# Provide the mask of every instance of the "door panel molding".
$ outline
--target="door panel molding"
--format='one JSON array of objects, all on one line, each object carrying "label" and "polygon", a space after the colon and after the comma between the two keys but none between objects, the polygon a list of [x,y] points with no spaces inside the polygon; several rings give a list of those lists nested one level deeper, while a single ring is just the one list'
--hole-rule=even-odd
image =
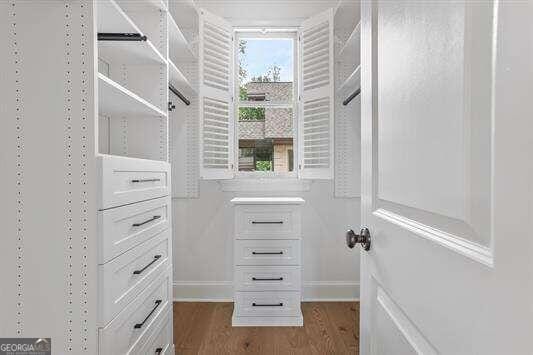
[{"label": "door panel molding", "polygon": [[494,266],[494,256],[491,248],[483,246],[460,237],[418,222],[384,209],[379,209],[373,212],[373,215],[397,226],[413,233],[413,234],[431,241],[450,250],[469,258],[491,268]]},{"label": "door panel molding", "polygon": [[[439,354],[435,348],[423,335],[414,324],[394,301],[385,291],[385,290],[378,285],[377,288],[377,306],[383,310],[390,320],[412,349],[413,353],[419,354],[430,355]],[[374,339],[374,344],[377,339]]]}]

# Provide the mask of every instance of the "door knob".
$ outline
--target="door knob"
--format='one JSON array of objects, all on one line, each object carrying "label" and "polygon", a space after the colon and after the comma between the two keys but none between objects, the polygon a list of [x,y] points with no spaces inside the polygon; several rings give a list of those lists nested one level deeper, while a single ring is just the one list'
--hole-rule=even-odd
[{"label": "door knob", "polygon": [[365,227],[360,230],[360,234],[356,234],[352,229],[348,230],[346,234],[346,241],[347,245],[349,248],[353,248],[357,244],[361,244],[361,245],[365,251],[366,251],[370,250],[371,244],[371,237],[369,229]]}]

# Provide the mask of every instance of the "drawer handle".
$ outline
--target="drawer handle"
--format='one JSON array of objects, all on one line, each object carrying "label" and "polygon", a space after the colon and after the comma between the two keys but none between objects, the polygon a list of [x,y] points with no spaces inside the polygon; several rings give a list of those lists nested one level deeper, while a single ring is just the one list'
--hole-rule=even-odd
[{"label": "drawer handle", "polygon": [[159,347],[160,348],[156,348],[155,353],[155,354],[160,355],[162,352],[163,348]]},{"label": "drawer handle", "polygon": [[131,183],[135,183],[150,182],[154,182],[161,181],[161,179],[159,178],[147,178],[143,179],[133,179],[132,178]]},{"label": "drawer handle", "polygon": [[261,304],[253,302],[252,305],[254,307],[282,307],[283,305],[283,303],[271,304]]},{"label": "drawer handle", "polygon": [[162,217],[159,215],[157,215],[145,221],[140,223],[135,223],[131,225],[134,227],[138,227],[153,221],[158,219]]},{"label": "drawer handle", "polygon": [[283,281],[283,277],[275,278],[260,278],[252,277],[252,280],[255,281]]},{"label": "drawer handle", "polygon": [[250,223],[255,224],[282,224],[285,222],[281,221],[253,221]]},{"label": "drawer handle", "polygon": [[157,300],[155,301],[155,305],[154,307],[146,317],[143,321],[142,323],[138,323],[134,325],[134,329],[140,329],[150,317],[156,310],[162,302],[162,300]]},{"label": "drawer handle", "polygon": [[255,255],[283,255],[284,253],[283,251],[275,252],[257,252],[253,251],[252,254]]},{"label": "drawer handle", "polygon": [[142,273],[143,272],[154,263],[159,259],[160,259],[162,255],[155,255],[152,261],[149,263],[144,267],[142,269],[133,271],[133,273],[134,275],[138,275]]}]

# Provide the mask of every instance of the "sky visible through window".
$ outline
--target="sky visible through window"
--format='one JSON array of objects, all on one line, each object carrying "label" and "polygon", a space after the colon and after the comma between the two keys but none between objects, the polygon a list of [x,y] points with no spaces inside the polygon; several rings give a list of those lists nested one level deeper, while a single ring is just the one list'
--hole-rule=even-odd
[{"label": "sky visible through window", "polygon": [[249,82],[252,78],[268,74],[270,68],[275,65],[281,69],[280,74],[280,81],[293,81],[293,41],[290,39],[243,39],[246,43],[245,54],[239,53],[241,63],[246,71],[246,75],[244,78],[243,83]]}]

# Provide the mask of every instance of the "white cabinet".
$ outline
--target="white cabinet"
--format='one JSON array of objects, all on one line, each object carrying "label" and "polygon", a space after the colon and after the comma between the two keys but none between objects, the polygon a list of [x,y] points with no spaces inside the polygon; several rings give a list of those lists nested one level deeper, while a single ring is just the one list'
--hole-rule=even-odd
[{"label": "white cabinet", "polygon": [[303,319],[300,307],[301,295],[301,238],[301,206],[305,201],[300,198],[235,198],[231,201],[235,206],[234,263],[235,306],[232,321],[233,326],[303,326]]}]

